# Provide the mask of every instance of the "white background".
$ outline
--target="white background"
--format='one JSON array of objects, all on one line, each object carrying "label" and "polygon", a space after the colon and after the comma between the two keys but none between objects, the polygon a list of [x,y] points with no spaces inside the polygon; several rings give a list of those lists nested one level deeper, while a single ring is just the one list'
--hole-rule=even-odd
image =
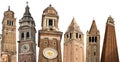
[{"label": "white background", "polygon": [[[120,2],[119,0],[0,0],[0,24],[1,22],[0,27],[0,34],[2,31],[2,23],[3,15],[4,11],[8,10],[8,6],[10,6],[10,9],[15,12],[15,16],[17,19],[17,41],[19,40],[18,37],[18,31],[19,23],[18,23],[19,21],[22,17],[25,11],[26,3],[27,1],[29,2],[28,4],[30,8],[30,13],[31,11],[32,17],[33,17],[36,24],[36,28],[37,32],[36,37],[36,42],[38,42],[38,38],[37,40],[38,34],[38,30],[42,29],[41,28],[41,22],[42,14],[43,10],[51,4],[57,11],[59,15],[59,30],[63,32],[64,33],[65,33],[67,29],[73,18],[74,17],[78,24],[81,30],[84,34],[84,42],[86,46],[86,31],[90,29],[92,21],[94,20],[92,19],[95,19],[97,26],[98,30],[99,29],[101,37],[100,42],[101,48],[100,46],[100,51],[102,51],[102,46],[104,37],[105,29],[107,18],[111,15],[113,18],[115,22],[116,33],[117,39],[117,44],[119,52],[119,57],[120,55],[120,37],[119,39],[120,35],[120,26],[119,28],[120,24]],[[65,38],[62,38],[62,42],[61,44],[62,46],[64,41],[63,39]],[[63,46],[62,47],[63,49]]]}]

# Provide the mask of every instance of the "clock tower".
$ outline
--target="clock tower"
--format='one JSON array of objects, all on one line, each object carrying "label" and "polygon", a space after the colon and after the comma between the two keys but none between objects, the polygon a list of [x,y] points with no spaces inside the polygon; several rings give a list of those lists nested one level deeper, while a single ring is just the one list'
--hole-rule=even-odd
[{"label": "clock tower", "polygon": [[62,58],[61,53],[61,45],[60,47],[61,44],[62,32],[59,31],[58,26],[58,21],[59,17],[57,12],[50,4],[50,6],[46,8],[43,12],[42,17],[42,28],[43,29],[39,30],[38,35],[38,40],[39,54],[38,62],[62,62],[61,56]]},{"label": "clock tower", "polygon": [[36,62],[36,48],[35,35],[36,31],[35,27],[35,23],[33,17],[32,17],[30,12],[29,11],[29,6],[27,5],[25,9],[25,12],[23,16],[20,20],[19,22],[20,26],[18,30],[19,30],[19,34],[18,49],[18,62]]}]

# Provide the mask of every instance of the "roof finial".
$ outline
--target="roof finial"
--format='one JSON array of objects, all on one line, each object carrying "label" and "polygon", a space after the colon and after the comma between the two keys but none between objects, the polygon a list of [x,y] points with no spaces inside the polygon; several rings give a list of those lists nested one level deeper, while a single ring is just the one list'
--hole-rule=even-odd
[{"label": "roof finial", "polygon": [[74,16],[73,15],[73,20],[75,20]]},{"label": "roof finial", "polygon": [[93,16],[93,22],[95,22],[95,18]]},{"label": "roof finial", "polygon": [[112,17],[110,14],[109,17]]},{"label": "roof finial", "polygon": [[26,4],[28,5],[29,2],[27,0]]},{"label": "roof finial", "polygon": [[10,11],[10,6],[8,6],[8,11]]},{"label": "roof finial", "polygon": [[53,6],[51,5],[50,3],[49,7]]},{"label": "roof finial", "polygon": [[76,23],[75,18],[73,16],[72,23]]}]

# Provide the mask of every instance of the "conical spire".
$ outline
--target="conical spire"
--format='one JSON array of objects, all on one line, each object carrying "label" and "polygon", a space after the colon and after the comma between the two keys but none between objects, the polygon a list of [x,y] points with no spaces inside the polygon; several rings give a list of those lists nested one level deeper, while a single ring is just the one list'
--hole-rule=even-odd
[{"label": "conical spire", "polygon": [[95,20],[93,20],[89,33],[96,33],[98,31],[97,28]]},{"label": "conical spire", "polygon": [[80,31],[81,32],[79,27],[74,18],[73,17],[72,21],[67,30],[67,32],[72,31]]},{"label": "conical spire", "polygon": [[24,16],[31,16],[29,9],[28,2],[26,2],[27,6],[26,5]]},{"label": "conical spire", "polygon": [[34,20],[32,16],[31,15],[30,11],[29,10],[28,2],[25,3],[27,4],[25,8],[25,12],[21,20],[20,21],[20,22],[31,21],[32,21],[33,25],[34,24]]}]

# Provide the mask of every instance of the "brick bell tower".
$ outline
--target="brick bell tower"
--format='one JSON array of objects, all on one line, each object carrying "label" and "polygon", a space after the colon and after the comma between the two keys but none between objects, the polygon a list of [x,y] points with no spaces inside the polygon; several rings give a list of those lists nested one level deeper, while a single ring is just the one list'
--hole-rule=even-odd
[{"label": "brick bell tower", "polygon": [[84,35],[80,29],[74,18],[73,19],[66,32],[64,35],[64,59],[63,57],[64,61],[65,62],[84,62]]},{"label": "brick bell tower", "polygon": [[62,58],[61,53],[61,44],[62,32],[59,31],[58,26],[58,21],[59,17],[57,12],[50,4],[50,6],[46,8],[43,12],[42,17],[42,26],[41,24],[42,28],[43,29],[39,30],[38,35],[38,40],[39,54],[38,62],[62,62],[61,56]]},{"label": "brick bell tower", "polygon": [[113,18],[110,16],[109,16],[107,20],[106,27],[104,40],[102,53],[101,58],[101,62],[119,62],[119,58],[118,54],[117,43],[115,31],[115,26]]},{"label": "brick bell tower", "polygon": [[18,62],[36,62],[36,49],[35,34],[36,34],[35,23],[33,17],[32,18],[30,11],[29,13],[29,8],[28,3],[25,9],[25,12],[23,16],[20,20],[19,22],[20,26],[18,30],[19,30],[19,34],[18,49]]},{"label": "brick bell tower", "polygon": [[91,26],[91,27],[89,31],[87,31],[86,42],[86,62],[100,62],[100,58],[99,60],[100,56],[100,34],[99,30],[98,30],[94,19]]},{"label": "brick bell tower", "polygon": [[1,44],[2,46],[1,45],[2,49],[2,62],[16,62],[16,18],[14,16],[14,12],[10,10],[10,5],[8,9],[8,10],[4,12],[4,15],[2,23],[2,40]]}]

